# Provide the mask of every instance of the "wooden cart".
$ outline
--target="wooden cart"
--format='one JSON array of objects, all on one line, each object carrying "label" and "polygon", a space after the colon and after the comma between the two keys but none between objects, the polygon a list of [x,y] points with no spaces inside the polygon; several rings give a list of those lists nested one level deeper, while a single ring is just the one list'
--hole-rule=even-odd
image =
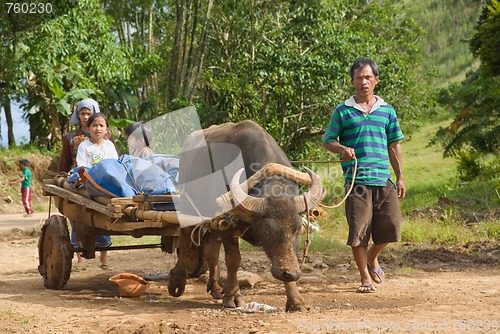
[{"label": "wooden cart", "polygon": [[[175,195],[139,195],[129,198],[88,197],[85,190],[74,189],[65,182],[65,177],[57,176],[53,179],[44,180],[43,189],[45,196],[50,196],[51,205],[53,200],[61,215],[49,215],[42,228],[38,246],[39,256],[39,263],[38,270],[44,280],[44,286],[50,289],[60,289],[65,286],[70,276],[74,252],[82,252],[82,256],[88,259],[95,258],[95,252],[103,249],[96,248],[95,237],[99,235],[127,235],[137,238],[148,235],[154,235],[161,236],[161,242],[157,244],[109,247],[105,250],[112,250],[159,247],[165,252],[172,253],[177,250],[180,231],[178,215],[173,206]],[[192,245],[188,273],[195,278],[207,270],[203,254],[203,246]],[[68,226],[69,221],[77,239],[78,246],[74,247],[71,242]],[[158,206],[166,208],[160,212],[152,209]]]}]

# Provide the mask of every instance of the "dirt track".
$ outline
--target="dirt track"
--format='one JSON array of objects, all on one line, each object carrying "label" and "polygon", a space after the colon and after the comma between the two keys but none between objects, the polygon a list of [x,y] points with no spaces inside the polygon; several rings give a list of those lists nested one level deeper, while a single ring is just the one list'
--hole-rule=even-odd
[{"label": "dirt track", "polygon": [[[114,270],[103,271],[98,268],[96,260],[90,260],[88,270],[73,273],[66,287],[61,290],[49,290],[43,287],[42,279],[38,272],[37,238],[12,232],[0,236],[0,333],[200,333],[280,333],[303,332],[375,333],[384,332],[415,333],[500,333],[500,269],[499,265],[476,265],[470,269],[463,269],[464,262],[440,263],[439,267],[456,269],[438,269],[436,265],[429,271],[417,270],[408,274],[396,274],[396,264],[385,265],[387,280],[374,294],[360,294],[355,292],[358,284],[357,272],[347,263],[332,263],[321,255],[315,254],[299,282],[300,289],[312,308],[309,312],[288,314],[283,311],[285,300],[284,287],[268,273],[269,262],[262,252],[243,253],[242,269],[258,274],[263,280],[252,288],[242,290],[246,301],[274,306],[275,311],[248,313],[230,311],[221,307],[220,302],[212,300],[205,290],[204,281],[195,279],[189,279],[185,294],[179,298],[170,297],[166,289],[168,273],[175,260],[174,256],[164,254],[157,249],[110,252],[110,259]],[[153,279],[143,297],[135,299],[118,298],[114,287],[107,278],[119,272],[129,272]]]}]

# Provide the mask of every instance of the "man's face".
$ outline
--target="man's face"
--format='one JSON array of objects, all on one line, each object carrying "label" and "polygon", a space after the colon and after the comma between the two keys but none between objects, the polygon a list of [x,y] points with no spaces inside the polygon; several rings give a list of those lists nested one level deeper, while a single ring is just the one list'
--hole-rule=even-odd
[{"label": "man's face", "polygon": [[369,96],[373,95],[375,87],[379,81],[379,77],[374,75],[372,68],[368,64],[362,68],[354,70],[354,75],[351,80],[351,84],[352,84],[356,92],[356,96],[363,97]]}]

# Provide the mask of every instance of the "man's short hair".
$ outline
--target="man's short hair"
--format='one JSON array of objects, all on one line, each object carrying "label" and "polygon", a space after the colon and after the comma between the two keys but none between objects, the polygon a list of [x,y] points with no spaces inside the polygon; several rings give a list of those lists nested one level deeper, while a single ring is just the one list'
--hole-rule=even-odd
[{"label": "man's short hair", "polygon": [[353,63],[350,69],[350,75],[351,79],[353,79],[355,70],[363,68],[368,65],[371,66],[373,73],[375,77],[379,76],[379,72],[377,64],[371,59],[370,58],[360,57]]}]

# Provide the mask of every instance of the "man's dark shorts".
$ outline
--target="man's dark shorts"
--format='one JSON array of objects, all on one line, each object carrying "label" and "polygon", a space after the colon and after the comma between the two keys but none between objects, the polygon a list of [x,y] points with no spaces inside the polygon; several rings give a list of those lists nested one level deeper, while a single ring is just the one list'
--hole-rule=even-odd
[{"label": "man's dark shorts", "polygon": [[371,236],[374,244],[380,244],[401,241],[401,236],[402,216],[396,187],[389,179],[385,187],[373,186],[355,185],[345,204],[346,215],[349,227],[349,234],[347,244],[354,247],[359,246],[363,246],[367,247]]}]

